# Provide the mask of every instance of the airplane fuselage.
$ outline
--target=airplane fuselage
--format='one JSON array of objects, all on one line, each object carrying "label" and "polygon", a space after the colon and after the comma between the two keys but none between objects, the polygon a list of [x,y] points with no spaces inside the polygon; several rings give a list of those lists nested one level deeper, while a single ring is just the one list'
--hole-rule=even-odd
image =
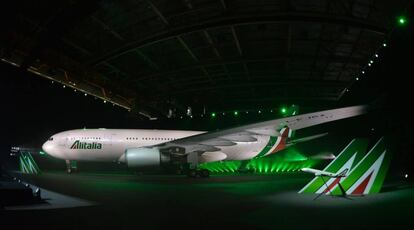
[{"label": "airplane fuselage", "polygon": [[[151,146],[183,138],[206,133],[202,131],[162,130],[127,129],[81,129],[66,131],[53,135],[43,146],[43,150],[54,157],[66,160],[91,161],[99,161],[103,162],[118,161],[127,149]],[[257,156],[264,156],[280,150],[281,137],[272,137],[265,135],[252,135],[258,140],[249,142],[237,142],[236,145],[220,147],[222,153],[226,154],[226,158],[221,160],[244,160],[251,159]],[[215,161],[215,159],[211,159],[210,161]]]}]

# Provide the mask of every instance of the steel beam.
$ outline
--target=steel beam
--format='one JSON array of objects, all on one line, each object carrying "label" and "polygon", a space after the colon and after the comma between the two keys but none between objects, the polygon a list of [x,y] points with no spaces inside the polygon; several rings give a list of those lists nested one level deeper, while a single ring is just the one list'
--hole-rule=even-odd
[{"label": "steel beam", "polygon": [[167,27],[169,25],[169,21],[167,19],[161,12],[154,4],[151,0],[145,0],[145,1],[154,12],[161,20]]},{"label": "steel beam", "polygon": [[180,36],[189,33],[193,32],[237,25],[259,24],[266,23],[285,23],[294,22],[317,23],[327,24],[342,25],[364,29],[364,30],[383,35],[387,32],[387,28],[370,23],[365,20],[355,18],[320,14],[308,13],[279,13],[281,14],[263,15],[255,15],[235,17],[233,16],[226,16],[203,22],[179,26],[150,35],[145,38],[129,42],[122,46],[106,54],[91,61],[88,65],[96,65],[102,62],[112,59],[129,52],[134,49],[162,41]]},{"label": "steel beam", "polygon": [[[192,69],[201,68],[209,66],[220,65],[224,65],[241,63],[244,65],[243,69],[248,69],[246,65],[248,63],[266,62],[270,62],[283,61],[290,58],[292,59],[294,58],[300,60],[312,60],[316,57],[312,56],[296,56],[289,57],[291,56],[283,56],[270,58],[260,59],[251,59],[235,58],[231,59],[223,60],[206,61],[202,62],[201,61],[194,65],[190,65],[180,68],[172,70],[167,71],[159,72],[155,74],[144,76],[141,77],[140,80],[144,80],[160,76],[164,76]],[[332,62],[348,62],[350,58],[339,56],[334,56],[329,58]],[[364,60],[360,58],[352,58],[350,63],[359,63]],[[329,57],[320,57],[320,60],[327,59]],[[250,72],[247,73],[250,74]]]},{"label": "steel beam", "polygon": [[107,25],[99,19],[93,16],[90,17],[94,20],[92,21],[94,21],[99,24],[102,28],[110,33],[115,37],[121,41],[124,41],[125,40],[119,33],[114,30],[109,26]]},{"label": "steel beam", "polygon": [[334,81],[335,82],[319,81],[264,81],[260,82],[243,83],[237,84],[225,84],[212,86],[200,87],[189,87],[185,90],[179,90],[174,93],[174,95],[184,94],[193,92],[208,91],[221,90],[242,88],[263,87],[291,87],[298,86],[306,88],[307,87],[342,88],[348,83],[344,82],[340,82]]}]

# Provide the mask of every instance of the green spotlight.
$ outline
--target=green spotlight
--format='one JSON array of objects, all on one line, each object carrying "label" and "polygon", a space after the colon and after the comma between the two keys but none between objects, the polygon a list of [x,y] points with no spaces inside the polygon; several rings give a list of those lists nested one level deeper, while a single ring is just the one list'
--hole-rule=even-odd
[{"label": "green spotlight", "polygon": [[402,26],[406,24],[407,22],[407,21],[406,17],[402,16],[399,16],[398,19],[398,24]]},{"label": "green spotlight", "polygon": [[239,115],[238,111],[234,111],[234,115],[237,116]]},{"label": "green spotlight", "polygon": [[211,112],[211,117],[214,118],[216,117],[216,113],[214,111],[212,114]]},{"label": "green spotlight", "polygon": [[280,110],[282,114],[286,114],[287,110],[285,107],[282,107]]}]

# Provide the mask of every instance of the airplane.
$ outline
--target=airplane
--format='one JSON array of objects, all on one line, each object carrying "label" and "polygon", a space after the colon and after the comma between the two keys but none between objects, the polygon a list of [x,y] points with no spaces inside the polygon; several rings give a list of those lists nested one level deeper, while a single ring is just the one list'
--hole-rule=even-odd
[{"label": "airplane", "polygon": [[52,156],[66,161],[68,173],[72,172],[73,162],[80,161],[123,162],[130,168],[142,169],[160,167],[166,167],[173,164],[188,165],[187,174],[191,177],[208,177],[210,172],[205,169],[197,169],[200,163],[231,160],[247,160],[267,156],[278,152],[292,145],[324,136],[325,133],[290,141],[293,131],[333,121],[365,114],[368,106],[360,105],[287,117],[265,121],[212,132],[196,131],[128,129],[80,129],[61,132],[50,137],[42,146],[43,151]]},{"label": "airplane", "polygon": [[348,170],[350,169],[345,168],[342,172],[338,173],[332,173],[325,171],[309,168],[302,168],[301,171],[313,174],[316,176],[322,176],[334,178],[343,177],[345,177]]},{"label": "airplane", "polygon": [[301,171],[312,174],[316,177],[298,192],[300,193],[313,193],[318,195],[315,199],[319,198],[322,195],[343,196],[341,197],[352,196],[361,196],[380,192],[383,183],[390,163],[391,155],[386,148],[385,138],[381,137],[367,154],[368,140],[360,138],[353,139],[330,164],[326,166],[323,170],[319,170],[310,168],[303,168]]}]

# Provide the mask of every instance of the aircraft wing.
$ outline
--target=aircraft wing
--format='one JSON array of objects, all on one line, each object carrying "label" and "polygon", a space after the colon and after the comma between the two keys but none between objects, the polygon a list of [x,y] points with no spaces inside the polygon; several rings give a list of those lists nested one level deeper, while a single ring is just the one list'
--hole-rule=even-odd
[{"label": "aircraft wing", "polygon": [[361,105],[359,106],[355,106],[329,110],[322,111],[288,117],[260,122],[227,129],[210,132],[176,140],[162,144],[165,147],[177,147],[177,146],[185,148],[185,154],[193,152],[212,152],[216,151],[220,152],[220,147],[235,145],[239,142],[249,142],[256,141],[255,136],[259,135],[274,136],[286,135],[279,132],[284,128],[288,128],[292,130],[297,130],[329,122],[352,117],[364,114],[368,111],[367,106]]}]

